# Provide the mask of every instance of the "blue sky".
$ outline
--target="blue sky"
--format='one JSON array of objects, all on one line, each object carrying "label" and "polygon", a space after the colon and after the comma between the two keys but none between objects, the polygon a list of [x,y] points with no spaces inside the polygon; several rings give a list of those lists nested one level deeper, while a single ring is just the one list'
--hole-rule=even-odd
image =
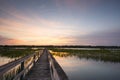
[{"label": "blue sky", "polygon": [[117,46],[120,45],[120,0],[0,0],[0,44],[2,45],[6,44],[11,45],[11,44],[20,45],[24,44],[25,45],[113,45]]}]

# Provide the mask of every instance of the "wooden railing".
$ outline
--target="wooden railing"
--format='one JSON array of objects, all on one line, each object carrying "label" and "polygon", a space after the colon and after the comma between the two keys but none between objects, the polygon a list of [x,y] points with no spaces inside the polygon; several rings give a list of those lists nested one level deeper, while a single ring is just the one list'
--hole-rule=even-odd
[{"label": "wooden railing", "polygon": [[[4,73],[5,74],[12,69],[19,65],[20,65],[20,72],[16,74],[12,80],[23,80],[23,78],[24,78],[26,73],[30,70],[31,64],[33,67],[35,63],[42,53],[39,52],[38,54],[36,53],[26,56],[15,61],[9,63],[2,66],[0,66],[0,78],[3,77]],[[47,54],[48,52],[48,57],[50,65],[49,64],[51,75],[52,80],[69,80],[67,76],[63,70],[55,59],[49,52],[46,48]],[[27,66],[25,66],[25,62],[29,59],[31,58],[32,58],[32,59]],[[7,79],[2,79],[5,80]]]},{"label": "wooden railing", "polygon": [[61,67],[55,59],[51,54],[51,52],[50,54],[48,50],[48,57],[50,65],[50,69],[51,75],[52,80],[69,80],[67,76]]},{"label": "wooden railing", "polygon": [[[9,63],[2,66],[0,66],[0,78],[2,78],[4,74],[5,74],[10,70],[14,68],[19,65],[20,65],[20,72],[17,74],[16,75],[13,79],[14,80],[18,80],[18,79],[22,80],[23,79],[25,75],[27,70],[29,70],[32,65],[34,65],[38,58],[40,57],[41,53],[39,52],[37,53],[36,53],[26,56],[14,61]],[[32,59],[27,66],[25,66],[25,62],[29,59],[31,58],[32,58]]]}]

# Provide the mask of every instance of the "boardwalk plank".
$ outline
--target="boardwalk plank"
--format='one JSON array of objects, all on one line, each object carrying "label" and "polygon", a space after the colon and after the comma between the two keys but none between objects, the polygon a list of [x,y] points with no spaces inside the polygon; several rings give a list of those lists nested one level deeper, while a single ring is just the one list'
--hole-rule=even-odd
[{"label": "boardwalk plank", "polygon": [[49,63],[47,55],[48,55],[47,50],[44,50],[42,55],[41,56],[35,64],[35,65],[25,77],[24,80],[51,80],[51,76],[50,72]]}]

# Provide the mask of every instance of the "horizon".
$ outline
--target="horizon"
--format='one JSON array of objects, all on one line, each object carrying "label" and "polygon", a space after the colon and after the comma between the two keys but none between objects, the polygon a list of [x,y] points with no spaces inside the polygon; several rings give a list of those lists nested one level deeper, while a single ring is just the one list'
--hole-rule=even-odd
[{"label": "horizon", "polygon": [[78,45],[105,46],[120,46],[120,0],[111,0],[107,1],[103,0],[46,0],[35,0],[37,1],[29,0],[0,0],[0,45]]},{"label": "horizon", "polygon": [[109,45],[19,45],[15,44],[17,45],[0,45],[0,46],[5,47],[5,46],[14,47],[24,47],[24,46],[28,47],[26,46],[30,47],[28,46],[33,47],[45,47],[43,46],[48,47],[92,47],[90,48],[95,47],[99,47],[97,48],[102,47],[111,47],[120,48],[120,46],[115,46],[111,45],[107,46]]}]

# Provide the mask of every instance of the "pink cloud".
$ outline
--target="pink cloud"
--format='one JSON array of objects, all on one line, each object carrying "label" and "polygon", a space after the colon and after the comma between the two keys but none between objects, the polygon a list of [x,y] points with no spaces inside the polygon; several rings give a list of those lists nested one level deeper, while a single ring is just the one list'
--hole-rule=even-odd
[{"label": "pink cloud", "polygon": [[0,45],[13,45],[18,44],[16,45],[24,44],[24,41],[22,40],[17,39],[5,38],[7,37],[0,36]]}]

